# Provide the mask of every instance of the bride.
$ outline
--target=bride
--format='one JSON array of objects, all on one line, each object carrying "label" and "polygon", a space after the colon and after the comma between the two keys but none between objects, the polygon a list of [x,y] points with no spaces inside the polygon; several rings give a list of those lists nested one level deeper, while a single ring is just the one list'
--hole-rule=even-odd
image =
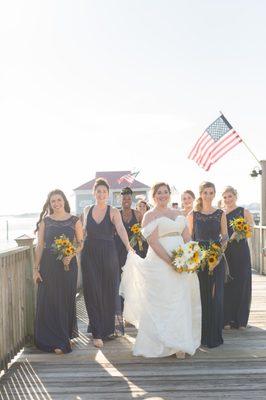
[{"label": "bride", "polygon": [[120,288],[120,294],[125,298],[124,309],[125,320],[135,325],[139,329],[133,350],[133,354],[137,356],[154,357],[162,357],[174,354],[179,358],[184,358],[186,353],[193,355],[200,345],[201,335],[201,304],[198,277],[196,273],[176,273],[171,266],[171,251],[181,244],[190,240],[185,218],[178,210],[167,208],[170,200],[170,188],[168,184],[162,182],[154,185],[152,189],[152,196],[156,207],[144,215],[142,232],[149,244],[149,248],[146,258],[142,260],[136,253],[129,253],[123,270]]}]

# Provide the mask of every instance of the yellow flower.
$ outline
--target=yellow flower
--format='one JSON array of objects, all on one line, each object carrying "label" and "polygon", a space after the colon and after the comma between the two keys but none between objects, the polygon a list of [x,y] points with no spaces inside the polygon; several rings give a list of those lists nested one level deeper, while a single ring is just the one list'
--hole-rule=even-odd
[{"label": "yellow flower", "polygon": [[208,263],[210,268],[214,267],[218,260],[217,256],[214,254],[210,254],[208,258]]},{"label": "yellow flower", "polygon": [[215,250],[220,250],[221,247],[217,244],[215,243],[213,243],[211,247]]},{"label": "yellow flower", "polygon": [[140,232],[141,230],[139,224],[135,224],[131,227],[131,231],[135,234],[141,233]]},{"label": "yellow flower", "polygon": [[198,264],[200,259],[199,254],[200,253],[196,251],[193,256],[191,260],[192,260],[192,263],[197,263]]}]

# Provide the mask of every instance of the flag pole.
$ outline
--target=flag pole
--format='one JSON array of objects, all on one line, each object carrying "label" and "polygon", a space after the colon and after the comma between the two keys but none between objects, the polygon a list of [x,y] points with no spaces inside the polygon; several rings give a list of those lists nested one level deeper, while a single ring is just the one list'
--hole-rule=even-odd
[{"label": "flag pole", "polygon": [[[242,142],[250,153],[254,158],[259,165],[261,166],[261,164],[257,157],[256,156],[246,143],[242,138],[241,136],[241,138]],[[224,117],[224,115],[222,111],[219,111],[222,116]]]}]

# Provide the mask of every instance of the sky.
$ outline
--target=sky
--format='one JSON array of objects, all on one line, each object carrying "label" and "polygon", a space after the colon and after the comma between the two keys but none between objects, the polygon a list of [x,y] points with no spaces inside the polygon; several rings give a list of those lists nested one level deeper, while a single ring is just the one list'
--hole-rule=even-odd
[{"label": "sky", "polygon": [[149,185],[162,179],[175,186],[179,193],[188,188],[197,192],[199,184],[206,179],[217,184],[217,201],[224,186],[232,185],[238,190],[240,204],[260,201],[260,178],[252,179],[249,174],[256,165],[256,161],[243,144],[237,146],[215,164],[208,173],[186,158],[195,142],[208,125],[219,116],[220,109],[260,161],[266,158],[265,112],[266,66],[266,26],[265,21],[266,3],[258,0],[185,0],[48,0],[0,1],[0,122],[1,142],[0,165],[1,181],[0,214],[31,212],[40,211],[49,191],[57,187],[63,189],[73,205],[73,189],[94,178],[95,171],[140,169],[139,180]]}]

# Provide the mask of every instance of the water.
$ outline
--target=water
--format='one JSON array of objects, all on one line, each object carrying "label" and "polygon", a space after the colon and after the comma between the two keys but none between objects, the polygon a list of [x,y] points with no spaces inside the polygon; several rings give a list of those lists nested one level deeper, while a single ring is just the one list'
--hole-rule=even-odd
[{"label": "water", "polygon": [[[0,217],[0,251],[12,248],[17,247],[17,244],[14,239],[24,234],[29,236],[34,237],[34,231],[38,217],[23,217],[9,216]],[[8,239],[7,236],[7,221],[8,223]]]}]

